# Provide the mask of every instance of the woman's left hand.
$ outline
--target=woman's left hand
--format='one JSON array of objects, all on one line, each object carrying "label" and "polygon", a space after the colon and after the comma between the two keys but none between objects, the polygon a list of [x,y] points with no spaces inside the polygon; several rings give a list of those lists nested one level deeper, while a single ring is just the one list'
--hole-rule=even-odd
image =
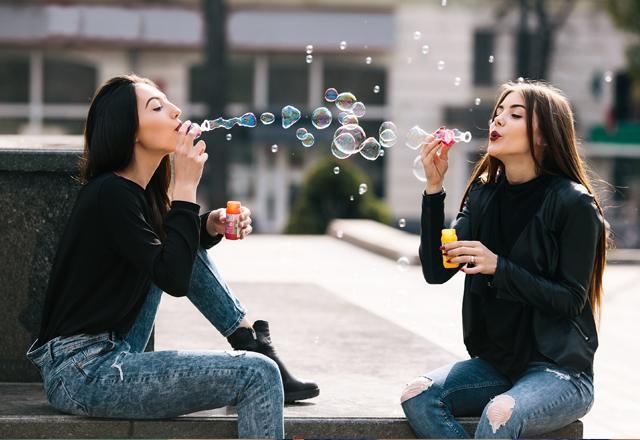
[{"label": "woman's left hand", "polygon": [[446,255],[449,261],[453,263],[468,264],[468,266],[460,266],[460,270],[467,274],[475,274],[480,273],[490,275],[494,274],[496,270],[498,256],[492,252],[479,241],[456,241],[444,245],[440,248]]},{"label": "woman's left hand", "polygon": [[[225,234],[226,208],[221,208],[211,212],[207,219],[207,232],[213,236],[217,234]],[[240,239],[243,239],[252,232],[252,225],[251,212],[247,207],[241,207],[240,222]]]}]

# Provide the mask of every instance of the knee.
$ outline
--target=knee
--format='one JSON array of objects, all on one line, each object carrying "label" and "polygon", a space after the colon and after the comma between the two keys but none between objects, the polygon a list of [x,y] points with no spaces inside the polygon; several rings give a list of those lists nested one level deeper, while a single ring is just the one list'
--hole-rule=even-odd
[{"label": "knee", "polygon": [[514,438],[518,436],[518,428],[514,420],[513,414],[516,407],[516,402],[514,398],[507,394],[501,394],[492,399],[485,409],[482,416],[476,432],[476,438],[490,438],[494,437],[503,438]]},{"label": "knee", "polygon": [[254,374],[253,375],[256,381],[262,386],[268,389],[273,390],[283,389],[283,386],[280,371],[278,365],[271,359],[259,353],[247,352],[247,355],[250,359],[250,367]]},{"label": "knee", "polygon": [[418,377],[408,384],[405,388],[400,398],[401,404],[403,404],[413,398],[423,393],[432,387],[433,382],[430,378],[424,377]]},{"label": "knee", "polygon": [[415,418],[423,418],[429,412],[430,408],[434,407],[433,403],[439,400],[438,393],[432,379],[425,377],[418,377],[408,384],[403,391],[400,398],[401,405],[407,419],[411,420]]}]

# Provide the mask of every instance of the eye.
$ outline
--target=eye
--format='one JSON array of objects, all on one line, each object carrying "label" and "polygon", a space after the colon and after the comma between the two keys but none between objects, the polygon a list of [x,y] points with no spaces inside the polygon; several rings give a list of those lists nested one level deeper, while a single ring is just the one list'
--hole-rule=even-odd
[{"label": "eye", "polygon": [[522,116],[517,114],[512,114],[512,117],[516,119],[518,119],[522,118]]},{"label": "eye", "polygon": [[153,109],[153,111],[157,112],[161,111],[163,107],[161,106],[158,107]]}]

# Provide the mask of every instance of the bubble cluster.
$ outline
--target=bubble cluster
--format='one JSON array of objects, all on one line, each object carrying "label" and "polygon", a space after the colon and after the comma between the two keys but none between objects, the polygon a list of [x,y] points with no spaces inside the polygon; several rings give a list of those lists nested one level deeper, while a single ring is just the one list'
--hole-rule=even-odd
[{"label": "bubble cluster", "polygon": [[379,85],[375,85],[373,88],[373,92],[376,94],[378,94],[380,91],[380,87]]},{"label": "bubble cluster", "polygon": [[302,140],[302,145],[307,148],[313,146],[313,145],[315,142],[315,138],[313,134],[311,133],[307,133]]},{"label": "bubble cluster", "polygon": [[493,63],[494,61],[494,55],[490,55],[488,59],[489,64],[490,63]]},{"label": "bubble cluster", "polygon": [[275,120],[275,116],[274,114],[269,112],[265,112],[260,115],[260,120],[263,125],[268,125],[272,124]]},{"label": "bubble cluster", "polygon": [[225,119],[221,117],[217,118],[214,120],[204,120],[200,126],[201,131],[209,131],[214,130],[218,128],[224,128],[228,130],[237,125],[248,127],[255,127],[257,123],[256,117],[253,113],[249,112],[244,114],[241,116],[228,119]]},{"label": "bubble cluster", "polygon": [[330,126],[332,121],[332,116],[331,112],[328,108],[324,107],[319,107],[313,111],[311,121],[314,127],[318,129],[324,129]]},{"label": "bubble cluster", "polygon": [[306,128],[301,128],[303,127],[296,129],[296,138],[299,140],[303,140],[306,135],[308,132]]},{"label": "bubble cluster", "polygon": [[366,137],[364,130],[358,124],[347,124],[337,129],[334,134],[334,140],[338,149],[343,153],[348,154],[353,154],[359,150]]},{"label": "bubble cluster", "polygon": [[352,113],[344,111],[344,112],[339,113],[338,118],[339,123],[342,125],[354,124],[358,124],[359,122],[358,117],[356,116]]}]

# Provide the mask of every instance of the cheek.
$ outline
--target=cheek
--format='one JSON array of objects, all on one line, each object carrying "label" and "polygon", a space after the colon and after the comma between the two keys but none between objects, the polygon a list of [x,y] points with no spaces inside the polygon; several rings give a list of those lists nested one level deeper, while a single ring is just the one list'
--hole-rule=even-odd
[{"label": "cheek", "polygon": [[150,119],[144,121],[141,121],[138,132],[138,138],[143,145],[149,148],[159,148],[166,149],[171,148],[175,149],[175,142],[178,134],[168,129],[166,122]]}]

